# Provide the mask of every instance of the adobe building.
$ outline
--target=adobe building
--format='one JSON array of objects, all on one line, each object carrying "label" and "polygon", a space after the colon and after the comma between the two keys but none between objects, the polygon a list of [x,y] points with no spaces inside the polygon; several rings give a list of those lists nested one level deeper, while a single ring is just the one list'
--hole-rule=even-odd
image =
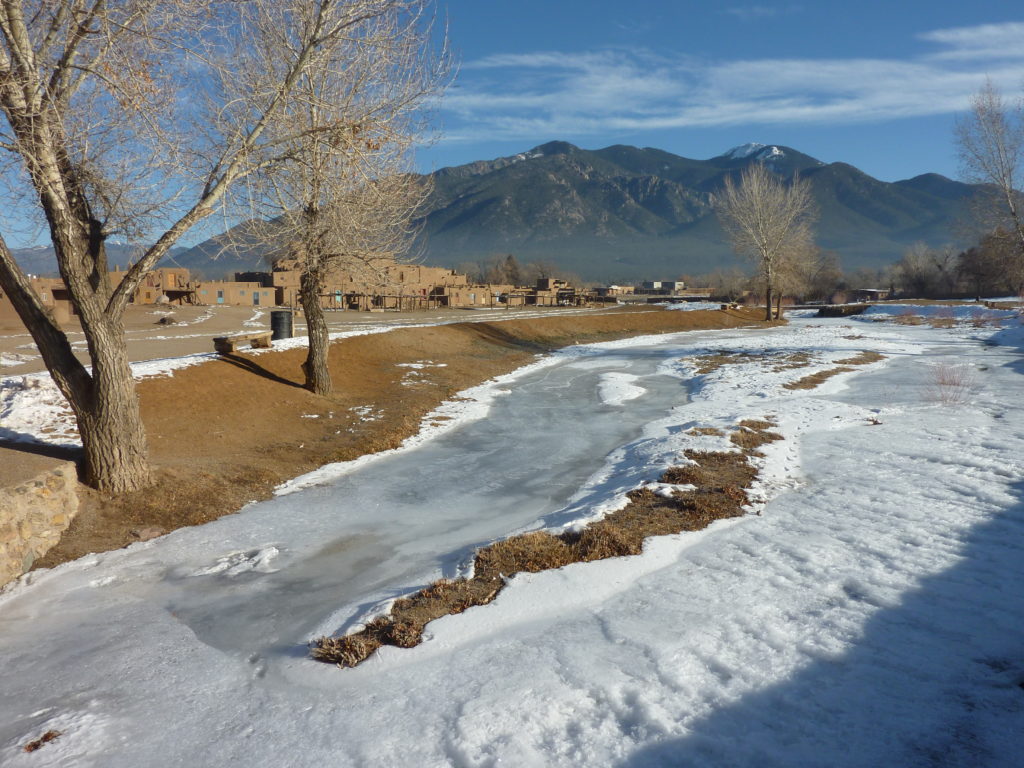
[{"label": "adobe building", "polygon": [[265,286],[262,281],[196,281],[194,289],[195,303],[201,305],[256,306],[275,306],[279,304],[276,298],[275,288]]},{"label": "adobe building", "polygon": [[[338,270],[328,276],[320,301],[325,309],[373,311],[448,308],[480,308],[536,306],[577,306],[587,301],[587,297],[562,280],[541,277],[535,286],[518,286],[507,284],[470,284],[466,275],[445,268],[400,263],[384,258],[365,264],[358,272]],[[271,273],[238,273],[233,281],[192,279],[188,269],[179,267],[161,267],[146,273],[131,299],[132,303],[146,305],[298,306],[301,273],[297,259],[278,259]],[[73,313],[67,290],[61,279],[32,277],[31,282],[42,303],[52,310],[58,322],[64,325]],[[0,325],[21,329],[22,324],[9,299],[0,292]],[[117,268],[108,275],[116,287],[127,273]]]},{"label": "adobe building", "polygon": [[[66,287],[61,279],[29,276],[30,284],[42,303],[52,314],[57,323],[63,326],[68,323],[74,313]],[[0,289],[0,328],[22,329],[24,326],[10,299],[4,292]]]}]

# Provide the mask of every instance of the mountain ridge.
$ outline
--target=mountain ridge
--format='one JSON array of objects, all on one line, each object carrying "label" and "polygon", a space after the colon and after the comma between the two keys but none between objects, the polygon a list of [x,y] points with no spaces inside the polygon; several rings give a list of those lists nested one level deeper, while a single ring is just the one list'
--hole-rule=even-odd
[{"label": "mountain ridge", "polygon": [[809,182],[821,213],[816,237],[821,246],[839,253],[848,269],[893,263],[911,243],[919,239],[934,245],[950,241],[952,228],[966,201],[980,189],[933,173],[895,182],[879,181],[846,162],[826,163],[782,144],[751,144],[738,146],[707,160],[693,160],[658,149],[617,145],[589,151],[565,142],[549,142],[512,156],[442,169],[433,174],[435,189],[425,216],[422,244],[428,263],[456,264],[498,253],[512,253],[522,260],[543,259],[590,278],[618,279],[705,272],[742,263],[733,255],[713,213],[712,200],[728,176],[734,178],[752,162],[763,162],[786,179],[798,174]]},{"label": "mountain ridge", "polygon": [[[688,158],[660,149],[619,144],[590,151],[564,141],[551,141],[513,155],[442,168],[430,174],[434,189],[424,208],[417,250],[426,264],[453,267],[510,252],[522,261],[543,260],[588,279],[612,281],[667,278],[744,265],[732,252],[713,212],[713,200],[727,178],[736,179],[751,162],[762,162],[786,180],[798,175],[809,183],[820,214],[815,236],[820,246],[839,254],[845,268],[876,267],[898,260],[907,247],[918,239],[935,246],[952,240],[952,229],[968,201],[982,189],[931,172],[895,182],[883,182],[844,162],[826,163],[783,144],[744,144],[704,161]],[[266,250],[256,242],[222,255],[225,233],[174,253],[174,263],[210,277],[232,272],[267,269]],[[39,273],[40,255],[36,248],[31,260]]]}]

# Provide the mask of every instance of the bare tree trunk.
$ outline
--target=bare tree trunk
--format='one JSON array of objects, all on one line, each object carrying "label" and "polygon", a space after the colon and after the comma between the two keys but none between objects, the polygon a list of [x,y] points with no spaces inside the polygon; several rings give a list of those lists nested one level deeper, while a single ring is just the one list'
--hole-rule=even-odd
[{"label": "bare tree trunk", "polygon": [[319,302],[322,285],[321,269],[305,265],[300,278],[300,298],[305,316],[308,335],[308,345],[307,358],[302,367],[305,375],[305,386],[317,395],[328,395],[333,387],[328,365],[329,333],[323,309]]},{"label": "bare tree trunk", "polygon": [[770,322],[772,319],[772,301],[773,295],[771,282],[769,278],[766,282],[766,315],[765,320]]},{"label": "bare tree trunk", "polygon": [[91,389],[85,402],[74,402],[82,399],[79,393],[73,393],[69,399],[76,413],[85,456],[85,482],[102,490],[116,493],[140,489],[152,481],[148,457],[145,429],[142,421],[137,392],[123,341],[123,325],[119,318],[89,325],[88,339],[93,367]]},{"label": "bare tree trunk", "polygon": [[[120,320],[100,313],[99,323],[82,323],[93,362],[91,375],[74,355],[66,335],[39,301],[31,286],[18,270],[0,268],[0,284],[33,337],[56,385],[75,412],[84,450],[83,480],[101,490],[115,493],[143,488],[151,479],[146,450],[145,434],[134,384],[123,341],[123,328]],[[13,259],[4,242],[0,239],[0,267],[13,266]]]},{"label": "bare tree trunk", "polygon": [[782,301],[783,297],[781,289],[776,295],[776,304],[775,319],[781,319],[782,315]]}]

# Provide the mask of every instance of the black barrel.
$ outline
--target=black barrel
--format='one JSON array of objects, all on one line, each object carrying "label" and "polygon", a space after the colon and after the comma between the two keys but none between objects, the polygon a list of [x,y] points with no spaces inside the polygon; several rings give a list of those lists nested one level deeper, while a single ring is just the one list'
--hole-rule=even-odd
[{"label": "black barrel", "polygon": [[272,340],[276,340],[292,338],[293,334],[293,314],[292,310],[270,310],[271,320]]}]

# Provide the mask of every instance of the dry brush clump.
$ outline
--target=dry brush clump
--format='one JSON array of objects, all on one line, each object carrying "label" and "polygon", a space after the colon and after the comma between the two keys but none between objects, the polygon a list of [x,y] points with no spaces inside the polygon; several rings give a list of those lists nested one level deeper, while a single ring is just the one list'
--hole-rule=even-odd
[{"label": "dry brush clump", "polygon": [[[384,645],[408,648],[420,644],[425,625],[435,619],[492,602],[511,577],[520,572],[540,572],[571,564],[641,554],[646,538],[698,530],[719,519],[741,516],[748,501],[748,491],[758,474],[750,460],[765,443],[783,439],[781,435],[768,431],[775,423],[767,420],[744,420],[730,434],[730,440],[741,449],[736,451],[684,451],[685,458],[691,463],[667,469],[658,480],[665,484],[692,486],[663,495],[646,486],[629,492],[627,506],[579,530],[556,535],[541,531],[512,537],[480,549],[476,554],[471,578],[439,581],[407,597],[395,601],[388,615],[373,619],[359,631],[342,637],[320,637],[311,646],[312,659],[352,668]],[[695,428],[693,434],[723,434],[712,428]]]},{"label": "dry brush clump", "polygon": [[943,405],[955,405],[967,402],[970,398],[971,394],[978,384],[976,372],[971,366],[941,363],[931,366],[928,395],[931,400]]}]

